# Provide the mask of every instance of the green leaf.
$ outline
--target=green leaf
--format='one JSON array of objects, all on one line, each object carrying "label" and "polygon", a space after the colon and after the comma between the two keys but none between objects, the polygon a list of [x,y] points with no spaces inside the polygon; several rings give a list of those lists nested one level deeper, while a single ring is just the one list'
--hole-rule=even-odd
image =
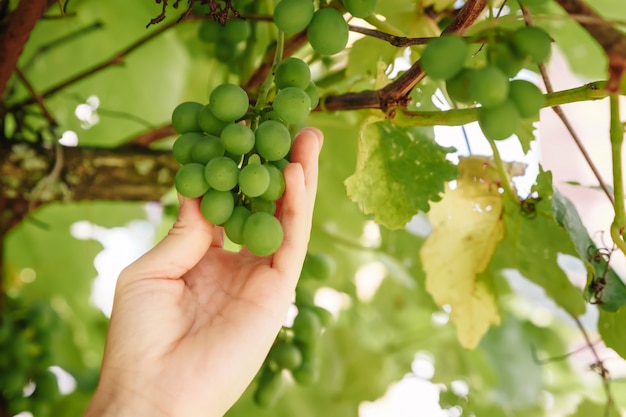
[{"label": "green leaf", "polygon": [[361,131],[357,168],[356,173],[345,181],[348,196],[360,205],[364,213],[374,215],[375,221],[391,229],[401,228],[419,211],[429,211],[429,201],[439,201],[444,190],[444,183],[455,178],[458,171],[454,165],[445,159],[447,153],[452,152],[451,148],[443,148],[436,144],[432,136],[432,129],[409,127],[398,127],[387,121],[383,121],[365,125]]},{"label": "green leaf", "polygon": [[583,402],[578,405],[577,411],[568,417],[588,417],[592,416],[615,417],[620,417],[620,413],[613,407],[609,407],[608,412],[607,411],[607,403],[598,403],[594,402],[589,399],[584,399]]},{"label": "green leaf", "polygon": [[550,172],[541,172],[537,178],[537,184],[533,187],[533,191],[537,192],[541,199],[537,203],[532,203],[534,213],[526,214],[522,211],[520,204],[509,199],[505,199],[503,220],[505,226],[506,236],[497,249],[490,268],[505,269],[516,269],[527,279],[544,288],[548,296],[575,318],[585,312],[585,303],[581,291],[572,284],[557,262],[557,258],[559,254],[577,255],[576,249],[570,236],[563,228],[555,218],[552,207],[552,177]]},{"label": "green leaf", "polygon": [[426,276],[426,288],[439,306],[450,305],[452,310],[450,317],[457,329],[457,334],[461,345],[467,348],[474,348],[492,324],[499,324],[500,320],[494,291],[489,279],[479,279],[478,274],[484,271],[490,260],[498,243],[504,237],[504,228],[501,221],[502,205],[502,197],[496,187],[466,177],[457,181],[457,189],[447,189],[441,202],[433,204],[429,217],[434,230],[421,249],[420,256]]},{"label": "green leaf", "polygon": [[626,359],[626,308],[622,308],[615,312],[600,310],[600,315],[598,321],[598,329],[606,346],[611,348],[617,352],[621,357]]},{"label": "green leaf", "polygon": [[382,61],[387,64],[392,62],[398,49],[387,42],[371,37],[364,37],[353,44],[349,51],[349,59],[346,71],[347,77],[361,77],[370,81],[376,78],[378,70],[378,63]]},{"label": "green leaf", "polygon": [[[575,207],[572,202],[556,190],[554,190],[553,199],[553,209],[556,221],[568,232],[575,247],[579,258],[584,262],[588,272],[588,279],[586,289],[587,299],[597,303],[601,309],[614,312],[618,310],[621,306],[626,305],[626,286],[615,272],[609,266],[607,257],[609,253],[606,248],[599,249],[592,240],[581,220]],[[594,290],[594,284],[600,283],[602,279],[606,282]]]}]

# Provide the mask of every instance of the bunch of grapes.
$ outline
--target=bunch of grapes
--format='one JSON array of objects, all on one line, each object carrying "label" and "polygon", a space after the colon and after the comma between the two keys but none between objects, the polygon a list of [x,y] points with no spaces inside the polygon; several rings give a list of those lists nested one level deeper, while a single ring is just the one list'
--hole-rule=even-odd
[{"label": "bunch of grapes", "polygon": [[447,93],[456,102],[468,104],[479,104],[479,124],[485,136],[491,140],[503,140],[514,134],[521,120],[538,118],[539,110],[545,106],[546,100],[542,93],[533,83],[523,80],[513,79],[523,67],[533,64],[541,64],[549,59],[551,48],[551,38],[545,31],[537,27],[522,27],[513,31],[499,31],[488,36],[487,64],[478,68],[470,68],[465,66],[470,49],[465,39],[454,35],[443,35],[430,41],[424,50],[421,60],[422,69],[433,79],[445,81]]},{"label": "bunch of grapes", "polygon": [[275,82],[277,90],[271,107],[262,109],[250,108],[248,96],[242,88],[233,84],[221,84],[211,92],[208,105],[192,102],[185,102],[176,107],[172,115],[172,123],[175,130],[180,133],[172,148],[173,156],[182,165],[175,176],[175,185],[181,195],[191,198],[201,198],[201,211],[205,218],[213,224],[223,226],[229,239],[235,243],[245,245],[249,251],[258,256],[272,255],[282,245],[283,231],[279,222],[275,217],[276,203],[283,195],[285,188],[285,181],[282,171],[288,163],[292,139],[288,126],[301,123],[308,117],[313,102],[316,106],[319,99],[317,90],[312,82],[309,68],[304,62],[296,58],[287,58],[276,66]]},{"label": "bunch of grapes", "polygon": [[37,417],[48,415],[48,405],[60,396],[56,376],[48,370],[52,363],[50,347],[51,343],[51,337],[58,323],[58,318],[48,303],[41,302],[26,306],[21,303],[19,299],[8,297],[3,298],[3,307],[0,313],[0,377],[0,403],[14,415],[27,410]]},{"label": "bunch of grapes", "polygon": [[214,19],[210,19],[202,22],[198,28],[198,36],[200,40],[214,47],[214,55],[220,62],[228,62],[234,57],[238,50],[238,46],[250,36],[251,30],[249,21],[241,19],[229,19],[223,25]]},{"label": "bunch of grapes", "polygon": [[[305,386],[312,384],[319,379],[319,362],[318,345],[322,330],[332,322],[332,314],[327,310],[314,304],[312,292],[300,286],[296,290],[295,305],[298,311],[291,326],[282,328],[271,349],[258,375],[256,388],[254,392],[254,400],[260,407],[269,407],[276,403],[283,394],[289,374],[296,383]],[[332,260],[328,255],[307,253],[300,280],[328,280],[334,272],[335,266]]]}]

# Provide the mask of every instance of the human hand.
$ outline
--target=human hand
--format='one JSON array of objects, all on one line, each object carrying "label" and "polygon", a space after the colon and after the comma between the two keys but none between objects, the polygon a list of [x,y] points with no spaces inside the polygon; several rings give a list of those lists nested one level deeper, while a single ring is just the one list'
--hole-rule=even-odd
[{"label": "human hand", "polygon": [[198,199],[182,199],[178,220],[164,239],[121,273],[117,284],[99,384],[84,417],[104,416],[167,417],[222,416],[240,396],[255,376],[281,327],[292,299],[307,249],[317,185],[318,158],[323,140],[322,134],[317,129],[307,128],[299,132],[293,143],[290,163],[284,170],[286,186],[279,217],[284,230],[284,242],[276,253],[268,257],[257,257],[244,250],[237,254],[223,250],[223,229],[209,224],[200,213]]}]

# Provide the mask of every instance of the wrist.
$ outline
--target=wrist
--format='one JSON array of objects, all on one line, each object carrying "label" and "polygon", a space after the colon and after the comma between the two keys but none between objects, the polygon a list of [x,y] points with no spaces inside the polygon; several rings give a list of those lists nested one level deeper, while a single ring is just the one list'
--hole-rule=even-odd
[{"label": "wrist", "polygon": [[171,417],[162,409],[139,388],[135,389],[129,389],[125,387],[104,385],[101,380],[93,396],[83,417]]}]

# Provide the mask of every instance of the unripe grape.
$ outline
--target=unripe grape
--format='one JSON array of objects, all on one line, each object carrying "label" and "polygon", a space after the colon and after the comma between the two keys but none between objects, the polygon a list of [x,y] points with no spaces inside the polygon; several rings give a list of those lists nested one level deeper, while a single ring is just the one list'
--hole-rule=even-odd
[{"label": "unripe grape", "polygon": [[242,88],[237,85],[231,84],[221,84],[214,89],[210,94],[209,103],[213,115],[219,119],[226,122],[232,122],[239,119],[245,115],[248,109],[249,101],[247,94]]},{"label": "unripe grape", "polygon": [[510,86],[509,97],[519,111],[521,117],[524,118],[538,117],[540,109],[546,105],[546,98],[538,87],[533,83],[523,80],[512,80]]},{"label": "unripe grape", "polygon": [[295,318],[292,327],[294,334],[294,339],[306,344],[314,344],[316,343],[321,331],[321,324],[317,314],[310,309],[305,307],[299,308],[299,313]]},{"label": "unripe grape", "polygon": [[364,18],[370,16],[374,11],[376,7],[377,0],[343,0],[344,5],[350,14],[355,17],[360,18]]},{"label": "unripe grape", "polygon": [[175,160],[182,165],[187,164],[193,162],[192,151],[194,145],[204,140],[205,136],[204,134],[196,132],[189,132],[183,134],[177,138],[172,146],[172,153]]},{"label": "unripe grape", "polygon": [[446,80],[446,90],[451,99],[457,102],[462,103],[469,103],[473,102],[470,92],[469,88],[472,69],[465,69],[453,77]]},{"label": "unripe grape", "polygon": [[195,132],[201,132],[202,130],[198,122],[198,115],[203,106],[202,104],[195,102],[183,102],[175,108],[172,114],[172,126],[178,133]]},{"label": "unripe grape", "polygon": [[333,317],[332,313],[324,308],[314,305],[309,307],[318,317],[322,326],[322,327],[326,327],[330,325],[333,321]]},{"label": "unripe grape", "polygon": [[291,147],[291,136],[287,128],[282,123],[271,120],[267,120],[259,125],[255,133],[255,143],[256,149],[260,156],[269,161],[275,161],[284,158],[288,153]]},{"label": "unripe grape", "polygon": [[274,10],[273,17],[274,22],[279,29],[286,34],[292,34],[304,30],[310,23],[314,13],[314,6],[312,0],[281,0],[276,6]]},{"label": "unripe grape", "polygon": [[257,197],[263,194],[268,188],[270,181],[270,176],[269,172],[265,166],[260,164],[248,164],[241,169],[238,181],[241,191],[249,197]]},{"label": "unripe grape", "polygon": [[266,368],[261,373],[257,387],[253,395],[254,402],[261,407],[268,408],[274,405],[284,393],[285,385],[284,380],[280,372],[275,373]]},{"label": "unripe grape", "polygon": [[175,176],[175,185],[178,192],[182,195],[189,198],[196,198],[202,196],[209,189],[209,185],[206,180],[204,174],[204,165],[196,163],[190,163],[180,167]]},{"label": "unripe grape", "polygon": [[452,78],[462,70],[469,51],[469,47],[464,39],[455,35],[444,34],[439,37],[430,40],[424,50],[420,62],[423,69],[430,78],[437,80],[446,80]]},{"label": "unripe grape", "polygon": [[243,244],[243,226],[246,220],[250,215],[251,213],[249,209],[243,206],[235,207],[231,216],[224,224],[224,230],[227,237],[234,243],[239,244]]},{"label": "unripe grape", "polygon": [[274,215],[276,211],[276,202],[264,199],[260,197],[250,198],[250,209],[252,213],[261,212],[265,212]]},{"label": "unripe grape", "polygon": [[283,172],[286,166],[289,165],[290,162],[286,159],[283,158],[275,161],[271,161],[270,163],[275,166],[282,172]]},{"label": "unripe grape", "polygon": [[258,212],[250,215],[244,223],[243,232],[243,241],[248,250],[253,254],[259,256],[267,256],[273,254],[281,246],[283,239],[283,231],[280,222],[271,214],[263,212]]},{"label": "unripe grape", "polygon": [[333,55],[342,51],[347,45],[349,33],[349,27],[342,15],[337,9],[329,7],[316,10],[308,28],[307,36],[312,48],[317,52],[323,55]]},{"label": "unripe grape", "polygon": [[208,163],[210,160],[224,155],[224,148],[219,138],[211,135],[204,135],[201,140],[197,141],[191,148],[191,158],[193,162],[204,164]]},{"label": "unripe grape", "polygon": [[294,369],[300,366],[302,362],[302,354],[299,348],[292,343],[279,343],[271,347],[268,356],[269,360],[273,361],[280,369]]},{"label": "unripe grape", "polygon": [[511,41],[520,55],[530,57],[535,63],[540,64],[545,62],[549,59],[551,52],[551,38],[543,29],[533,26],[525,26],[518,29],[513,33]]},{"label": "unripe grape", "polygon": [[209,222],[215,225],[222,225],[230,218],[234,209],[234,199],[233,194],[229,191],[220,191],[213,189],[209,189],[202,198],[200,208],[203,215]]},{"label": "unripe grape", "polygon": [[495,106],[503,102],[508,97],[509,87],[509,78],[498,68],[490,65],[474,70],[470,73],[469,88],[470,96],[477,102],[486,107]]},{"label": "unripe grape", "polygon": [[482,131],[486,138],[490,140],[501,140],[506,139],[515,133],[520,120],[520,116],[518,110],[511,100],[507,100],[502,103],[493,107],[483,107],[479,109],[479,117],[478,121]]},{"label": "unripe grape", "polygon": [[237,123],[228,125],[224,128],[221,134],[221,140],[225,150],[235,155],[242,155],[251,151],[255,144],[255,136],[253,131],[248,126]]},{"label": "unripe grape", "polygon": [[301,277],[310,277],[319,280],[327,280],[335,273],[336,266],[333,258],[326,254],[322,253],[311,253],[307,252],[303,265]]},{"label": "unripe grape", "polygon": [[237,52],[236,48],[231,44],[221,39],[215,44],[214,53],[214,57],[220,62],[225,63],[229,63],[235,56]]},{"label": "unripe grape", "polygon": [[198,115],[198,123],[201,129],[206,133],[210,135],[214,135],[219,136],[222,131],[229,123],[221,120],[216,117],[213,113],[209,105],[205,105],[200,111]]},{"label": "unripe grape", "polygon": [[511,44],[505,40],[501,40],[492,45],[489,45],[489,60],[496,66],[501,69],[506,76],[511,78],[518,74],[524,65],[524,58],[518,55]]},{"label": "unripe grape", "polygon": [[315,109],[318,106],[320,98],[319,92],[316,85],[315,85],[313,81],[312,81],[306,86],[305,91],[309,97],[311,105],[311,109]]},{"label": "unripe grape", "polygon": [[275,201],[279,199],[283,194],[285,190],[285,180],[282,172],[275,166],[270,164],[265,165],[270,177],[270,181],[268,187],[264,193],[260,197],[267,200],[271,201]]},{"label": "unripe grape", "polygon": [[294,124],[302,122],[309,116],[311,108],[311,103],[308,94],[302,89],[295,87],[288,87],[279,91],[276,95],[273,102],[273,107],[277,114],[283,119],[286,124]]},{"label": "unripe grape", "polygon": [[303,360],[303,363],[297,368],[291,371],[292,375],[294,379],[298,384],[306,386],[315,383],[319,378],[319,367],[315,361],[309,361]]},{"label": "unripe grape", "polygon": [[222,28],[222,25],[218,22],[212,19],[208,19],[210,20],[205,20],[199,25],[198,30],[198,36],[201,41],[208,43],[213,43],[217,42],[220,36]]},{"label": "unripe grape", "polygon": [[309,84],[311,80],[311,74],[309,66],[305,62],[298,58],[293,57],[289,57],[282,60],[277,66],[275,72],[275,82],[278,88],[280,89],[288,87],[296,87],[304,90]]},{"label": "unripe grape", "polygon": [[226,21],[224,26],[224,30],[222,38],[231,45],[235,45],[245,40],[249,37],[250,33],[250,25],[248,21],[241,19],[230,19]]},{"label": "unripe grape", "polygon": [[239,169],[236,163],[232,159],[222,156],[213,159],[207,163],[204,173],[208,184],[213,188],[220,191],[228,191],[235,187],[238,183]]}]

